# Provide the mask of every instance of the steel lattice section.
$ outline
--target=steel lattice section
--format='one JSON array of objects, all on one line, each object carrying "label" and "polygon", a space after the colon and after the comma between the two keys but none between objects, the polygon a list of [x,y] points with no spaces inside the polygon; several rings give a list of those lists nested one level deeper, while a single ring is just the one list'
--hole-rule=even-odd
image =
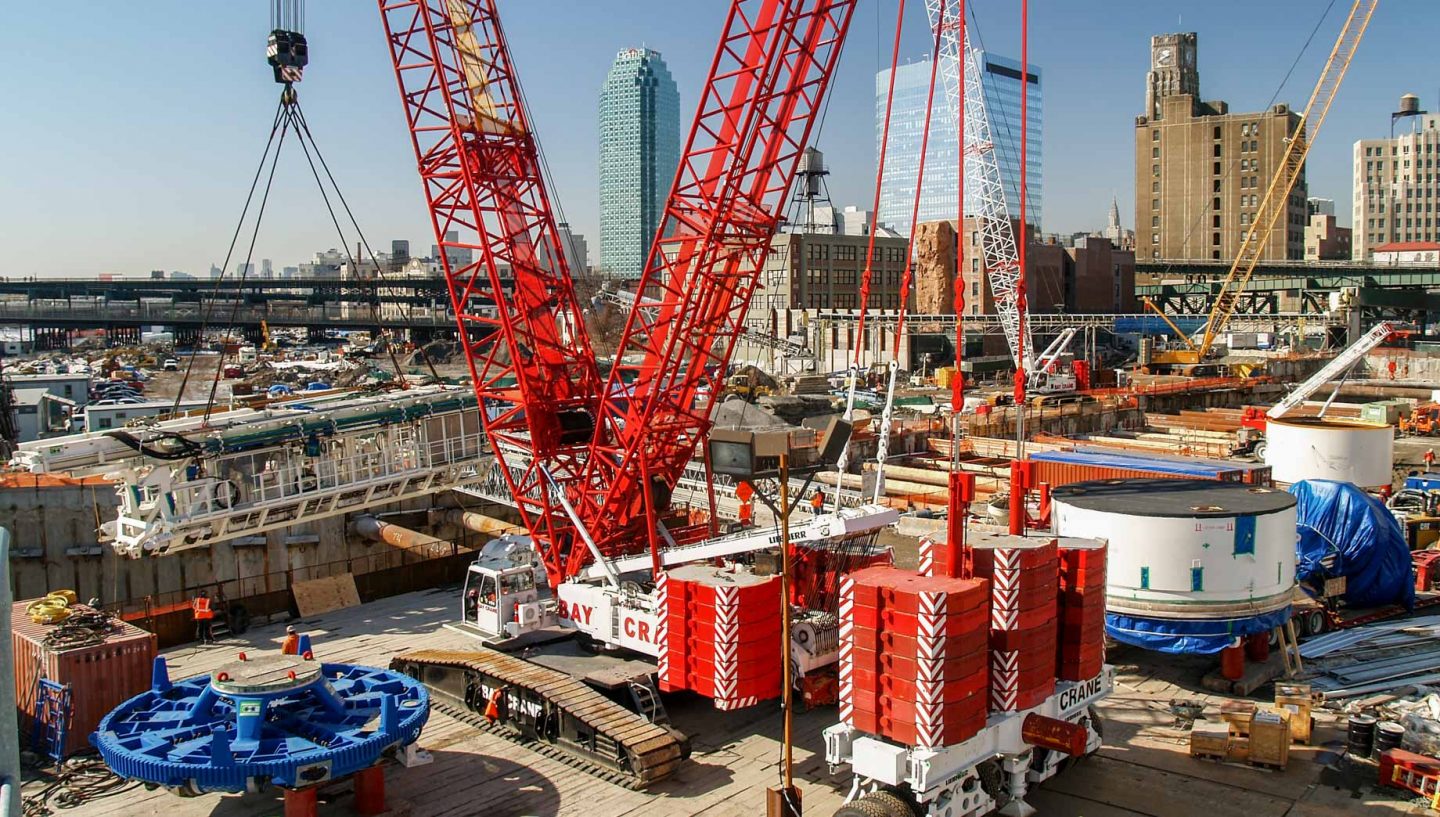
[{"label": "steel lattice section", "polygon": [[[565,417],[594,418],[600,393],[600,379],[572,287],[546,191],[536,143],[493,0],[381,0],[379,4],[462,343],[482,409],[481,414],[497,457],[519,467],[501,468],[525,522],[545,558],[552,580],[560,578],[557,568],[574,539],[571,522],[555,510],[549,478],[563,490],[579,480],[590,434],[574,434]],[[456,251],[472,251],[479,257],[469,264],[457,264]]]},{"label": "steel lattice section", "polygon": [[[632,311],[619,350],[644,359],[633,387],[624,386],[618,369],[610,374],[580,512],[605,553],[642,547],[646,537],[633,535],[632,524],[644,516],[642,484],[648,479],[673,485],[708,429],[711,402],[722,379],[785,202],[785,196],[813,126],[854,9],[854,0],[736,0],[730,12],[657,238],[651,252],[638,291],[658,308]],[[587,554],[572,551],[568,573],[580,569]]]}]

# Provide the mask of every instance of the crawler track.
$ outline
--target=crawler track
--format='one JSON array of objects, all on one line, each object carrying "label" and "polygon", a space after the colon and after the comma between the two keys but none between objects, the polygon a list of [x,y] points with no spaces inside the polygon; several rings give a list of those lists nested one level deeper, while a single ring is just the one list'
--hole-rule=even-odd
[{"label": "crawler track", "polygon": [[[615,782],[640,789],[671,776],[682,760],[681,739],[672,731],[653,723],[615,703],[573,677],[498,651],[482,649],[461,651],[422,650],[403,653],[392,659],[390,667],[418,679],[433,691],[432,704],[476,726],[502,732],[550,755]],[[493,700],[493,719],[485,715]]]}]

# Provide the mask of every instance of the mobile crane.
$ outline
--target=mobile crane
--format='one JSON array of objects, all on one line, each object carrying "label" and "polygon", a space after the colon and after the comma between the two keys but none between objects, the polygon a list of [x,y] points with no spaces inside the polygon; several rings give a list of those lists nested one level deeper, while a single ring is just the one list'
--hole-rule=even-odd
[{"label": "mobile crane", "polygon": [[[854,9],[854,0],[733,0],[657,238],[636,291],[645,295],[645,308],[632,308],[616,357],[641,361],[601,377],[564,259],[542,173],[537,145],[494,0],[378,0],[397,80],[487,438],[529,536],[493,541],[472,568],[461,608],[464,625],[496,642],[516,642],[552,626],[583,634],[599,647],[661,657],[666,649],[664,578],[672,566],[725,559],[744,573],[743,556],[786,544],[769,530],[682,545],[663,522],[673,486],[710,430],[710,413],[801,156],[818,113]],[[394,665],[423,680],[454,708],[489,712],[496,720],[628,783],[644,785],[669,775],[679,761],[681,737],[655,723],[654,695],[636,692],[649,719],[611,702],[568,676],[499,651],[483,649],[459,653],[406,653]],[[893,509],[870,505],[818,516],[790,537],[845,547],[896,521]],[[802,619],[795,625],[825,628],[833,645],[834,622]],[[473,263],[456,264],[461,248],[475,252]]]}]

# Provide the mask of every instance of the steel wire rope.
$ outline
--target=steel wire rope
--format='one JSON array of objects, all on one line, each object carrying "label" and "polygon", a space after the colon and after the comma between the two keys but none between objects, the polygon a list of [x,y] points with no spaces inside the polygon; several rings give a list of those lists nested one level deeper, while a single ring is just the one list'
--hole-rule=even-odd
[{"label": "steel wire rope", "polygon": [[[255,191],[281,126],[284,117],[285,99],[283,94],[277,106],[270,133],[260,160],[252,179],[240,217],[235,227],[220,273],[213,284],[211,297],[202,313],[200,329],[197,334],[197,343],[203,341],[220,291],[220,286],[226,275],[235,248],[244,225],[245,219],[254,200]],[[197,355],[192,351],[171,409],[171,415],[177,413],[194,366]],[[241,291],[237,286],[236,293],[237,299],[241,297]]]},{"label": "steel wire rope", "polygon": [[[370,259],[376,274],[377,282],[383,278],[378,261],[363,232],[358,225],[339,187],[320,153],[319,147],[315,143],[297,99],[291,107],[290,116],[296,130],[297,138],[316,183],[327,211],[336,230],[347,259],[359,277],[360,264],[364,262],[363,256],[357,261],[350,252],[347,237],[344,232],[315,163],[315,158],[319,159],[334,190],[366,251],[370,253]],[[385,345],[401,389],[408,387],[395,350],[393,339]],[[379,332],[383,332],[384,328],[378,306],[379,287],[377,283],[375,300],[368,301],[369,310]],[[439,378],[432,365],[431,370],[438,382]],[[315,151],[315,157],[311,156],[311,146]],[[405,328],[411,328],[407,319]]]},{"label": "steel wire rope", "polygon": [[[281,119],[279,135],[257,211],[239,281],[243,284],[246,279],[253,260],[253,253],[273,182],[281,151],[291,124],[290,118],[286,113],[287,93],[282,93]],[[226,357],[226,344],[222,344],[203,415],[202,422],[208,423],[213,407]],[[226,337],[233,330],[243,298],[237,289],[237,296],[233,303],[226,327]]]}]

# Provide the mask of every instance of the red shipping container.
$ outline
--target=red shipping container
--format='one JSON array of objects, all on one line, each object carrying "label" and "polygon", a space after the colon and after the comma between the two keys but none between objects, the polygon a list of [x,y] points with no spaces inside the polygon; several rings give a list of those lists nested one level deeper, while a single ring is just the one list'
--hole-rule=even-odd
[{"label": "red shipping container", "polygon": [[[157,647],[155,635],[117,620],[117,629],[100,644],[58,651],[44,645],[44,638],[55,626],[34,623],[25,612],[31,601],[16,602],[12,609],[12,642],[15,670],[14,684],[21,731],[28,733],[33,723],[38,679],[42,678],[71,686],[72,714],[63,753],[67,756],[89,748],[89,736],[108,712],[126,700],[149,689]],[[88,613],[92,608],[76,604],[71,610]]]}]

